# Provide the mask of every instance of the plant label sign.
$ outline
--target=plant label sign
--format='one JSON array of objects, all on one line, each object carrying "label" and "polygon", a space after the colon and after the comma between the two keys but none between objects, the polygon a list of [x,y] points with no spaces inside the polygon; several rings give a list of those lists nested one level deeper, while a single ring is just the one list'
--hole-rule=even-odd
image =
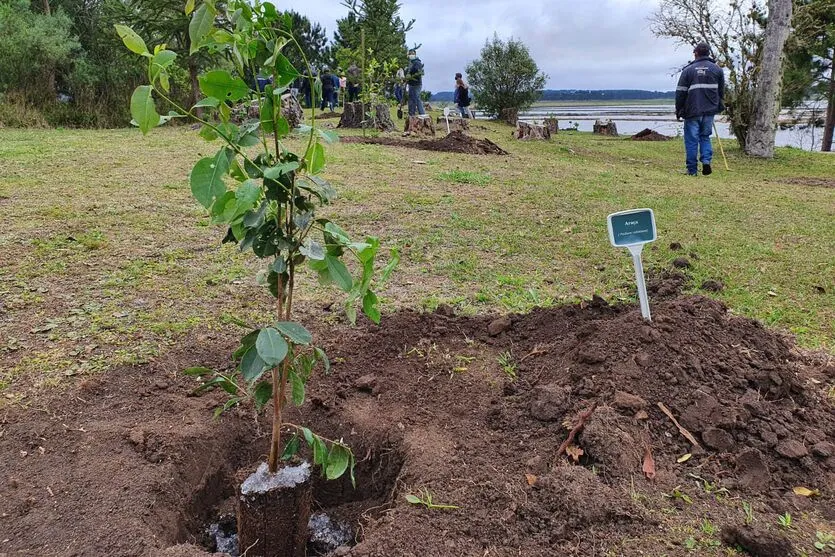
[{"label": "plant label sign", "polygon": [[656,226],[653,209],[644,208],[613,213],[607,216],[610,243],[616,247],[626,247],[632,255],[636,276],[636,280],[642,315],[647,321],[651,321],[651,317],[643,270],[641,255],[644,244],[655,241],[657,237]]}]

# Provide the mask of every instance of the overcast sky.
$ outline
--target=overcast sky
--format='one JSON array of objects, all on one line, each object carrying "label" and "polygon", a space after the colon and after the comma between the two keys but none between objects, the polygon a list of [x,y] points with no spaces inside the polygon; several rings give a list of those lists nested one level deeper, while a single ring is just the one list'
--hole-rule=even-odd
[{"label": "overcast sky", "polygon": [[[628,89],[675,90],[676,78],[672,74],[692,57],[691,48],[677,47],[670,41],[655,38],[649,30],[647,16],[656,8],[656,0],[402,0],[402,16],[404,20],[415,19],[414,27],[407,35],[407,45],[422,44],[418,52],[427,69],[423,88],[433,91],[452,90],[455,72],[464,70],[467,64],[477,57],[486,39],[496,33],[502,38],[514,37],[524,40],[541,70],[548,75],[547,89]],[[273,0],[280,9],[292,9],[324,25],[331,40],[338,20],[348,12],[339,0]]]}]

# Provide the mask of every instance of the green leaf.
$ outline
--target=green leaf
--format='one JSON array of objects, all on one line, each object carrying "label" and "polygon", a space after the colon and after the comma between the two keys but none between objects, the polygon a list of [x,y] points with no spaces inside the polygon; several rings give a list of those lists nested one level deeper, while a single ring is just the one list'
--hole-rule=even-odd
[{"label": "green leaf", "polygon": [[136,87],[133,93],[130,102],[130,109],[132,117],[144,135],[151,129],[159,125],[160,121],[160,116],[157,112],[152,94],[152,88],[146,85]]},{"label": "green leaf", "polygon": [[288,85],[301,75],[293,66],[287,57],[281,53],[275,54],[275,67],[277,72],[278,82],[274,85],[277,87],[283,87]]},{"label": "green leaf", "polygon": [[202,3],[193,13],[189,26],[190,54],[194,54],[200,47],[202,42],[206,36],[211,31],[214,21],[214,13],[206,3]]},{"label": "green leaf", "polygon": [[423,502],[420,498],[416,496],[411,494],[407,494],[405,497],[408,502],[412,504],[423,504]]},{"label": "green leaf", "polygon": [[241,213],[255,206],[261,195],[262,191],[260,185],[254,180],[247,180],[240,184],[235,192],[235,196],[238,201],[238,206],[239,210],[242,209]]},{"label": "green leaf", "polygon": [[346,232],[339,226],[332,222],[329,221],[325,223],[324,230],[333,237],[333,239],[342,245],[346,245],[350,243],[350,239]]},{"label": "green leaf", "polygon": [[268,403],[272,396],[272,384],[267,381],[259,383],[253,392],[253,396],[256,407],[259,411]]},{"label": "green leaf", "polygon": [[316,129],[317,134],[327,143],[331,144],[339,141],[339,137],[336,132],[319,128]]},{"label": "green leaf", "polygon": [[307,168],[310,174],[316,174],[321,171],[325,163],[325,155],[323,146],[320,143],[316,142],[308,152],[306,157],[307,161]]},{"label": "green leaf", "polygon": [[283,175],[298,169],[300,165],[295,161],[280,164],[269,168],[264,171],[264,177],[274,180],[278,180]]},{"label": "green leaf", "polygon": [[378,305],[378,299],[374,291],[368,290],[363,297],[363,311],[375,324],[379,324],[381,319],[381,314]]},{"label": "green leaf", "polygon": [[219,387],[228,393],[233,395],[237,393],[237,385],[225,377],[218,375],[213,378],[209,381],[203,384],[192,391],[192,394],[196,395],[204,391]]},{"label": "green leaf", "polygon": [[307,238],[304,244],[299,248],[299,252],[312,260],[324,260],[325,256],[325,252],[323,246],[314,240]]},{"label": "green leaf", "polygon": [[129,27],[124,25],[116,24],[114,26],[119,36],[127,48],[134,53],[142,55],[150,55],[150,54],[144,41],[138,34]]},{"label": "green leaf", "polygon": [[208,96],[214,97],[222,101],[225,100],[235,102],[239,101],[248,95],[250,91],[249,86],[240,78],[232,76],[228,71],[222,70],[213,70],[199,76],[198,79],[201,91]]},{"label": "green leaf", "polygon": [[258,380],[268,368],[267,364],[260,355],[257,346],[251,346],[243,356],[239,367],[244,380],[251,383]]},{"label": "green leaf", "polygon": [[336,192],[331,184],[317,176],[307,176],[303,176],[303,181],[297,181],[296,186],[317,196],[324,205],[336,197]]},{"label": "green leaf", "polygon": [[344,474],[348,467],[350,457],[350,453],[346,447],[335,443],[331,448],[326,469],[326,476],[329,481],[340,477]]},{"label": "green leaf", "polygon": [[312,341],[312,335],[306,328],[299,324],[294,322],[278,322],[273,326],[277,329],[289,339],[292,343],[303,345],[309,345]]},{"label": "green leaf", "polygon": [[211,158],[207,157],[199,160],[190,174],[190,183],[193,196],[207,209],[211,207],[215,199],[223,195],[226,191],[226,186],[223,179],[229,168],[229,160],[225,149],[221,149],[215,157]]},{"label": "green leaf", "polygon": [[291,384],[291,398],[294,405],[298,407],[304,403],[305,395],[305,384],[296,372],[290,371],[289,373],[289,377]]},{"label": "green leaf", "polygon": [[200,108],[217,108],[221,102],[217,98],[211,97],[205,97],[196,103],[191,109]]},{"label": "green leaf", "polygon": [[183,373],[190,376],[198,376],[207,375],[213,373],[213,370],[205,367],[192,367],[184,370]]},{"label": "green leaf", "polygon": [[195,5],[195,0],[187,0],[184,10],[185,15],[189,15],[193,12]]},{"label": "green leaf", "polygon": [[389,263],[385,266],[381,274],[379,285],[387,281],[391,274],[398,264],[400,259],[399,251],[395,248],[390,249],[390,259]]},{"label": "green leaf", "polygon": [[290,132],[290,126],[288,120],[283,116],[279,116],[276,126],[276,132],[280,139],[288,136]]},{"label": "green leaf", "polygon": [[303,427],[302,426],[301,430],[305,440],[306,441],[308,445],[312,447],[314,443],[314,437],[310,429]]},{"label": "green leaf", "polygon": [[330,360],[324,350],[320,348],[314,348],[314,352],[317,358],[322,362],[325,373],[329,373],[331,368]]},{"label": "green leaf", "polygon": [[256,347],[258,354],[268,366],[274,367],[283,361],[287,355],[288,351],[288,344],[275,328],[268,327],[261,330],[256,341]]},{"label": "green leaf", "polygon": [[313,437],[313,441],[314,463],[319,465],[325,468],[327,464],[328,460],[328,448],[324,441],[318,436],[314,435]]},{"label": "green leaf", "polygon": [[255,329],[249,333],[241,339],[239,348],[233,353],[233,357],[236,361],[241,359],[244,354],[251,348],[255,345],[260,329]]},{"label": "green leaf", "polygon": [[347,268],[344,263],[334,256],[328,255],[325,258],[331,279],[345,292],[350,292],[353,285],[353,280]]},{"label": "green leaf", "polygon": [[228,400],[223,406],[216,409],[213,414],[214,419],[218,419],[223,413],[240,403],[241,398],[235,397]]},{"label": "green leaf", "polygon": [[297,454],[300,448],[300,440],[299,436],[294,434],[291,438],[286,444],[280,458],[284,461],[288,460]]},{"label": "green leaf", "polygon": [[198,135],[207,141],[213,141],[218,138],[218,134],[214,128],[208,125],[203,125],[198,133]]},{"label": "green leaf", "polygon": [[165,89],[168,90],[167,83],[167,77],[166,69],[173,63],[177,56],[175,52],[168,50],[163,50],[155,54],[151,62],[149,79],[153,84],[159,77]]},{"label": "green leaf", "polygon": [[261,98],[259,106],[260,118],[261,126],[264,132],[268,134],[273,132],[275,128],[274,125],[274,107],[271,95],[266,95]]}]

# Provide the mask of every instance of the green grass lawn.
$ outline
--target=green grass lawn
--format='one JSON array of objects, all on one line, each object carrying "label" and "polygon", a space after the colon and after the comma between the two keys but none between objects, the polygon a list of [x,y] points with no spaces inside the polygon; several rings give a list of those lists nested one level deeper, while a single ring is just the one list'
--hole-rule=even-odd
[{"label": "green grass lawn", "polygon": [[[691,260],[694,291],[707,278],[722,280],[726,289],[716,295],[735,311],[796,335],[801,346],[835,350],[835,156],[779,148],[775,161],[748,160],[726,141],[731,173],[717,159],[712,177],[682,176],[683,148],[680,141],[642,142],[563,132],[550,142],[515,142],[508,127],[480,121],[470,133],[494,140],[512,154],[505,157],[446,154],[376,145],[336,144],[328,147],[326,177],[336,185],[342,197],[329,209],[353,235],[378,234],[384,245],[400,247],[403,261],[381,297],[388,312],[400,307],[432,309],[444,302],[464,313],[526,311],[535,306],[574,301],[596,294],[615,301],[633,299],[633,272],[628,252],[610,247],[606,232],[606,214],[627,208],[652,207],[657,215],[659,240],[645,250],[645,267],[668,268],[674,258],[684,255]],[[65,378],[150,359],[188,334],[226,326],[230,315],[256,320],[267,315],[271,298],[253,280],[260,262],[219,243],[225,232],[210,225],[201,207],[191,199],[187,175],[199,156],[216,151],[187,127],[158,129],[145,138],[136,130],[0,130],[0,207],[4,214],[0,242],[0,387],[12,401],[31,389],[60,383]],[[318,320],[322,306],[340,298],[307,277],[299,311]],[[681,243],[684,251],[670,251],[671,242]]]}]

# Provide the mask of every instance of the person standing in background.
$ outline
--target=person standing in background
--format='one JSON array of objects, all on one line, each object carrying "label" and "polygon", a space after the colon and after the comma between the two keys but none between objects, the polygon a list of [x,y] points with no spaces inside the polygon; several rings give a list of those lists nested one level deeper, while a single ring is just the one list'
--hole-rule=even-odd
[{"label": "person standing in background", "polygon": [[454,101],[458,108],[462,118],[470,118],[469,106],[471,101],[469,94],[469,87],[464,81],[461,73],[455,73],[455,84]]},{"label": "person standing in background", "polygon": [[353,102],[358,101],[361,88],[361,69],[354,63],[351,64],[347,70],[347,102]]},{"label": "person standing in background", "polygon": [[422,88],[422,78],[424,74],[424,66],[420,58],[418,58],[415,50],[411,49],[408,53],[408,57],[410,62],[405,74],[406,82],[408,86],[408,110],[409,116],[425,115],[424,107],[420,95]]},{"label": "person standing in background", "polygon": [[710,175],[712,171],[711,164],[713,151],[710,137],[713,131],[714,117],[724,110],[723,100],[725,83],[723,70],[711,59],[709,46],[702,42],[694,47],[694,60],[682,70],[676,91],[676,119],[684,119],[684,140],[686,155],[686,169],[688,175],[694,176],[698,175],[698,159],[702,162],[702,175]]}]

